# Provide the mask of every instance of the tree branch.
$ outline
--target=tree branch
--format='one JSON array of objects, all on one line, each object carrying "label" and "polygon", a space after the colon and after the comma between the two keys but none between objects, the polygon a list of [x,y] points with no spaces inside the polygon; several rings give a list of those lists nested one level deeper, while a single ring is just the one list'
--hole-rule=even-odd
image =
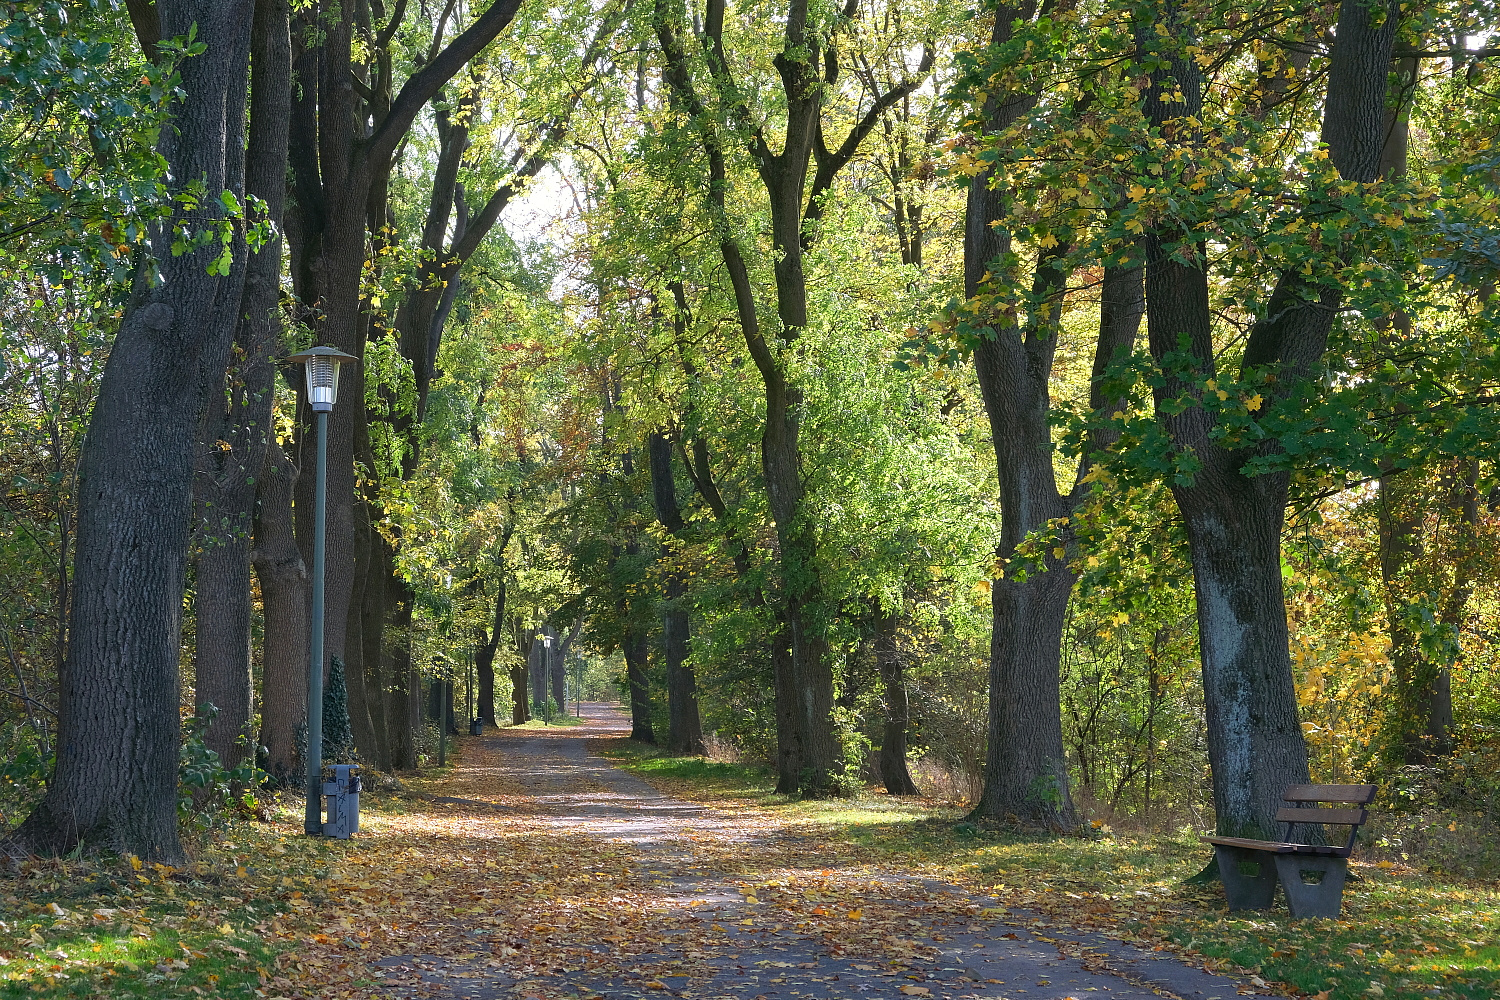
[{"label": "tree branch", "polygon": [[399,140],[408,130],[423,106],[450,80],[510,24],[521,4],[521,0],[498,0],[441,52],[408,79],[393,101],[389,111],[375,129],[366,146],[366,163],[383,164],[389,160]]},{"label": "tree branch", "polygon": [[817,167],[808,204],[804,214],[803,249],[807,250],[816,239],[807,223],[816,222],[823,214],[823,195],[827,193],[838,173],[853,157],[862,143],[887,110],[915,91],[922,83],[935,61],[935,49],[931,43],[927,43],[915,76],[903,82],[883,95],[879,95],[873,105],[854,127],[837,150],[830,153],[820,139],[813,148]]}]

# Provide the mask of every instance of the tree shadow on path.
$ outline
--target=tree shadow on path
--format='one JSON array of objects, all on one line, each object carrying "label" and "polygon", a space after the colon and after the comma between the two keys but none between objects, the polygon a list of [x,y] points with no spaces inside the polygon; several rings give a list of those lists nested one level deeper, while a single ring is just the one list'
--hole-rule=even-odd
[{"label": "tree shadow on path", "polygon": [[[726,809],[678,800],[588,752],[589,740],[629,733],[629,718],[612,705],[584,705],[588,725],[551,730],[508,729],[464,741],[455,773],[426,797],[438,807],[463,813],[452,849],[472,858],[475,883],[483,880],[486,866],[511,871],[505,886],[469,893],[446,919],[423,927],[419,948],[373,960],[371,975],[384,982],[342,995],[474,998],[647,997],[674,996],[744,1000],[819,1000],[823,998],[1071,1000],[1090,998],[1217,1000],[1266,991],[1099,935],[1072,932],[953,885],[842,861],[837,847]],[[516,878],[514,851],[523,843],[532,877]],[[596,855],[600,871],[582,872],[580,859]]]}]

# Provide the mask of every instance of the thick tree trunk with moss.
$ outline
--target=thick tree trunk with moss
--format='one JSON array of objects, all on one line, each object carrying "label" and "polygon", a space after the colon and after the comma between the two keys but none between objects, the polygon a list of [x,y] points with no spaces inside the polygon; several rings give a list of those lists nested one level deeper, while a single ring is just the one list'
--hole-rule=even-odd
[{"label": "thick tree trunk with moss", "polygon": [[[1195,386],[1217,374],[1205,250],[1201,234],[1162,225],[1145,233],[1149,344],[1158,364],[1186,341],[1194,378],[1165,378],[1154,389],[1158,418],[1177,450],[1191,454],[1199,468],[1190,483],[1174,485],[1173,492],[1185,523],[1193,562],[1217,829],[1223,835],[1263,838],[1276,836],[1275,816],[1285,786],[1308,781],[1306,748],[1297,714],[1280,565],[1280,544],[1289,479],[1284,471],[1248,477],[1243,471],[1257,450],[1229,451],[1216,442],[1213,413],[1194,401]],[[1343,0],[1330,58],[1321,137],[1338,172],[1345,180],[1368,183],[1378,176],[1385,139],[1386,90],[1400,10],[1396,3],[1373,6],[1363,0]],[[1300,270],[1284,272],[1246,342],[1241,373],[1268,372],[1275,376],[1273,400],[1258,413],[1302,405],[1294,395],[1319,370],[1343,292],[1333,284],[1314,286]],[[1151,127],[1171,144],[1192,145],[1202,106],[1203,83],[1198,65],[1184,48],[1193,36],[1186,7],[1172,0],[1142,27],[1142,45],[1156,51],[1161,63],[1143,97]]]}]

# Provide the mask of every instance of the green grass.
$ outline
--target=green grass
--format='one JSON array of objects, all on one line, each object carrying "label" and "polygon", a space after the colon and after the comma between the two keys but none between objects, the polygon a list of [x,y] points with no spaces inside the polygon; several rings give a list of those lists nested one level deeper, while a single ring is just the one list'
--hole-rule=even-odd
[{"label": "green grass", "polygon": [[772,794],[773,779],[767,768],[663,756],[651,749],[625,743],[606,751],[616,762],[676,795],[757,803],[829,840],[842,839],[882,865],[904,866],[1000,895],[1010,905],[1041,910],[1059,921],[1196,954],[1211,967],[1235,968],[1328,1000],[1408,1000],[1437,997],[1489,1000],[1500,995],[1500,892],[1495,884],[1391,863],[1355,865],[1360,880],[1347,886],[1342,920],[1292,920],[1280,899],[1272,911],[1229,916],[1219,884],[1195,885],[1185,881],[1202,870],[1210,857],[1190,829],[1146,837],[1096,833],[1087,837],[1050,837],[976,827],[960,821],[960,811],[874,794],[841,800],[801,802]]},{"label": "green grass", "polygon": [[155,1000],[196,997],[253,998],[267,981],[275,982],[287,950],[297,939],[297,925],[321,903],[316,873],[325,868],[332,848],[326,843],[289,834],[295,810],[288,806],[277,825],[245,823],[231,830],[219,844],[202,849],[192,866],[176,869],[103,856],[78,860],[34,860],[23,865],[20,874],[0,885],[0,998],[134,998]]},{"label": "green grass", "polygon": [[581,726],[586,724],[588,720],[567,714],[555,716],[549,721],[539,718],[534,718],[524,723],[508,725],[504,728],[541,729],[547,728]]},{"label": "green grass", "polygon": [[699,757],[678,757],[667,755],[656,749],[642,744],[627,742],[613,745],[603,751],[603,755],[643,777],[665,783],[682,783],[700,791],[721,794],[727,797],[749,797],[769,801],[773,800],[774,776],[768,767],[735,763],[712,761]]}]

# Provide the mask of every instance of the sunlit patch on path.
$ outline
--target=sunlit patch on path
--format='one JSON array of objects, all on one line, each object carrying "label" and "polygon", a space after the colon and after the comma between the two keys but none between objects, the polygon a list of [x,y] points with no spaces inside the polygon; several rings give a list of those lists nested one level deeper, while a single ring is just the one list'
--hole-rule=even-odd
[{"label": "sunlit patch on path", "polygon": [[[1096,935],[1072,933],[951,885],[859,865],[839,856],[840,849],[733,811],[674,799],[586,751],[590,738],[628,733],[628,720],[612,706],[587,706],[588,726],[552,730],[510,729],[465,743],[461,767],[420,805],[432,814],[375,818],[364,841],[356,841],[331,886],[335,899],[359,907],[362,891],[382,893],[408,920],[335,957],[340,973],[320,993],[335,997],[557,998],[665,997],[801,1000],[824,998],[1006,998],[1010,1000],[1181,997],[1185,1000],[1223,1000],[1259,989]],[[414,868],[386,878],[358,878],[394,855]]]}]

